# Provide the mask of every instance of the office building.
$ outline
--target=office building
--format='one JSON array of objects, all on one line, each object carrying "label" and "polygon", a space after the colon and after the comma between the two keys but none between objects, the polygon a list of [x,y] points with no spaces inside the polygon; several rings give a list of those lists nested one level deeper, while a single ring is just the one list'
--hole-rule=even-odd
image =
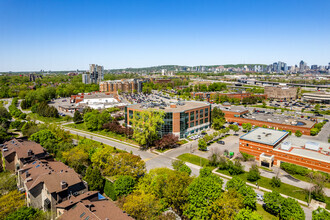
[{"label": "office building", "polygon": [[303,100],[306,101],[314,103],[317,102],[319,103],[330,104],[330,93],[326,92],[316,92],[314,93],[304,93],[302,97]]},{"label": "office building", "polygon": [[269,99],[284,100],[295,100],[297,97],[297,89],[296,87],[276,86],[265,86],[264,89],[264,93]]},{"label": "office building", "polygon": [[300,72],[304,72],[306,70],[307,64],[306,62],[305,64],[305,62],[301,60],[299,64],[299,70]]},{"label": "office building", "polygon": [[164,123],[161,128],[160,135],[162,136],[166,134],[174,134],[180,138],[184,138],[191,134],[201,131],[210,127],[210,117],[211,105],[203,102],[188,101],[186,102],[181,102],[175,103],[168,105],[164,103],[153,103],[135,104],[125,107],[125,122],[128,126],[132,126],[131,120],[134,116],[134,113],[146,110],[165,111]]},{"label": "office building", "polygon": [[269,168],[274,165],[279,166],[283,162],[290,163],[316,170],[330,173],[330,144],[316,141],[313,141],[293,136],[289,136],[289,132],[263,128],[257,128],[240,137],[239,144],[239,149],[240,151],[254,156],[259,163],[260,166],[268,166]]}]

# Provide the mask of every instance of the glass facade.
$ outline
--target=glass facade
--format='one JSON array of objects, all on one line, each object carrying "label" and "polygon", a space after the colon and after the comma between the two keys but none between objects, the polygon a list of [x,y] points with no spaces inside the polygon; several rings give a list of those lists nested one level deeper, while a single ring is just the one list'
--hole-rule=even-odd
[{"label": "glass facade", "polygon": [[130,121],[129,119],[129,125],[132,125],[132,123],[131,119],[133,119],[133,110],[129,110],[129,117]]},{"label": "glass facade", "polygon": [[192,112],[190,112],[190,120],[193,121],[194,119],[194,111]]},{"label": "glass facade", "polygon": [[180,113],[180,138],[184,138],[189,125],[188,126],[189,118],[189,114],[187,113]]},{"label": "glass facade", "polygon": [[161,128],[161,136],[171,133],[172,133],[173,129],[173,113],[171,112],[167,112],[164,117],[164,123]]},{"label": "glass facade", "polygon": [[205,117],[208,117],[208,110],[210,109],[206,108],[205,111]]}]

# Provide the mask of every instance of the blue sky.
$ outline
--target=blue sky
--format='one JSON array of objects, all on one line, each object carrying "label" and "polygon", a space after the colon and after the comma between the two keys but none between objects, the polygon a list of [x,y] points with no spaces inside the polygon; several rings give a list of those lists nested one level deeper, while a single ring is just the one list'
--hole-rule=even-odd
[{"label": "blue sky", "polygon": [[302,59],[309,64],[326,65],[330,60],[330,0],[165,0],[120,0],[116,1],[40,0],[19,1],[13,0],[0,0],[0,71],[13,71],[62,70],[87,69],[90,63],[102,64],[106,69],[113,68],[139,67],[174,64],[179,65],[202,65],[248,63],[260,63],[267,64],[280,60],[292,65],[296,64]]}]

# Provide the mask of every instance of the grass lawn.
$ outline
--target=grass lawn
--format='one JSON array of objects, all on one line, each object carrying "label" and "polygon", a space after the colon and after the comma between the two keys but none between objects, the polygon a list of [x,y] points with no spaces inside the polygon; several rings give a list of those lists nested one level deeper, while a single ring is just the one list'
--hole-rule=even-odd
[{"label": "grass lawn", "polygon": [[73,128],[80,130],[89,132],[105,136],[119,140],[125,142],[132,144],[139,145],[135,141],[130,139],[126,139],[125,135],[121,135],[111,132],[107,132],[103,130],[101,131],[90,131],[87,129],[86,128],[84,123],[81,123],[77,124],[70,124],[64,125],[64,127],[68,127]]},{"label": "grass lawn", "polygon": [[[292,176],[297,179],[302,180],[300,181],[310,182],[310,180],[307,176],[303,176],[298,174],[293,174],[295,175],[289,174]],[[327,188],[330,188],[330,183],[328,182],[327,182],[323,185]]]},{"label": "grass lawn", "polygon": [[189,153],[184,153],[186,154],[183,154],[177,157],[179,159],[183,161],[187,162],[200,166],[205,167],[203,166],[209,167],[213,169],[217,168],[216,167],[209,165],[209,160]]},{"label": "grass lawn", "polygon": [[278,220],[279,218],[265,211],[263,207],[261,207],[263,206],[257,203],[257,208],[256,212],[263,217],[263,220]]},{"label": "grass lawn", "polygon": [[[261,177],[258,181],[258,185],[261,187],[268,188],[266,189],[274,190],[278,191],[278,192],[291,197],[304,201],[307,201],[306,194],[304,191],[304,189],[291,185],[283,183],[282,183],[280,188],[273,188],[270,183],[271,183],[271,179],[265,177]],[[252,182],[247,180],[247,172],[244,173],[237,176],[241,178],[241,179],[247,182],[254,184],[256,184],[256,182]],[[217,170],[217,172],[230,176],[231,176],[228,171],[229,170]]]},{"label": "grass lawn", "polygon": [[65,121],[65,118],[61,116],[59,116],[59,118],[48,117],[44,117],[39,115],[36,113],[30,113],[26,115],[28,116],[32,119],[38,120],[41,121],[48,123],[54,123],[61,122]]}]

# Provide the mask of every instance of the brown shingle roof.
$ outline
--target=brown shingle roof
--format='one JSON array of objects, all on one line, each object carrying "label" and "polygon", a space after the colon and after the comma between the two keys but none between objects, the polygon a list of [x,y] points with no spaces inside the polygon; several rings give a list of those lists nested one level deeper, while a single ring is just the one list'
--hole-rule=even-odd
[{"label": "brown shingle roof", "polygon": [[20,171],[22,172],[21,176],[25,183],[28,189],[30,190],[42,182],[46,185],[46,187],[50,193],[55,192],[59,192],[63,190],[60,182],[65,182],[69,186],[74,185],[81,182],[79,175],[72,169],[65,165],[64,163],[57,161],[36,160],[36,161],[30,163],[23,166],[23,167]]},{"label": "brown shingle roof", "polygon": [[16,152],[18,159],[21,159],[31,157],[28,155],[28,151],[31,150],[34,155],[41,154],[45,152],[45,149],[39,144],[35,142],[31,141],[23,141],[21,142],[16,139],[12,139],[12,140],[5,142],[4,145],[8,150],[9,151],[3,151],[3,156],[5,157],[12,153],[12,152]]},{"label": "brown shingle roof", "polygon": [[98,191],[88,191],[88,192],[81,194],[75,197],[76,196],[71,196],[70,199],[67,200],[61,203],[56,206],[58,208],[66,208],[75,204],[79,202],[88,198],[96,196],[97,193],[98,195]]},{"label": "brown shingle roof", "polygon": [[101,200],[95,201],[83,200],[77,204],[58,218],[61,220],[68,220],[66,219],[74,220],[79,219],[79,220],[87,218],[89,216],[88,220],[103,220],[107,219],[112,220],[133,220],[133,218],[129,216],[114,204],[114,202],[107,200]]}]

